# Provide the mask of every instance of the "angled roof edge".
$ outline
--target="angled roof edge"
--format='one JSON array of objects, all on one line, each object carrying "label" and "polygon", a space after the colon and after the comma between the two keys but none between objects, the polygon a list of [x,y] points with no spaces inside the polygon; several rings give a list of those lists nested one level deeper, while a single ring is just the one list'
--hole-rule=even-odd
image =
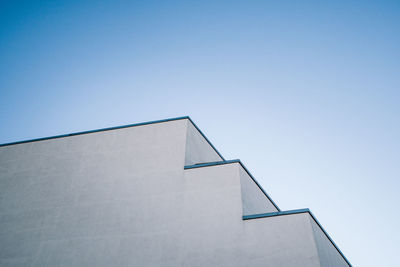
[{"label": "angled roof edge", "polygon": [[184,166],[184,169],[191,169],[203,167],[207,167],[220,165],[236,163],[239,163],[240,165],[246,172],[249,176],[263,193],[267,198],[275,207],[280,213],[281,211],[280,209],[275,203],[269,196],[257,181],[252,175],[250,172],[239,159],[235,159],[233,160],[227,160],[215,162],[204,163],[192,165]]},{"label": "angled roof edge", "polygon": [[125,125],[105,128],[98,129],[86,131],[78,132],[47,137],[38,138],[19,141],[0,144],[0,148],[1,147],[20,144],[40,141],[61,138],[79,135],[99,132],[119,129],[133,127],[138,126],[142,126],[146,125],[166,122],[179,120],[188,119],[200,133],[210,145],[222,159],[224,159],[222,156],[216,149],[208,139],[191,119],[189,116],[183,116],[181,117],[171,118],[160,120],[151,121],[139,123]]},{"label": "angled roof edge", "polygon": [[243,216],[243,220],[247,220],[254,219],[270,217],[277,216],[288,215],[293,214],[306,213],[311,211],[307,208],[304,209],[300,209],[283,211],[277,212],[263,213],[259,214],[245,215]]},{"label": "angled roof edge", "polygon": [[308,213],[315,222],[319,227],[331,243],[343,258],[349,265],[350,266],[352,266],[348,259],[344,255],[339,248],[331,238],[313,214],[308,208],[304,209],[290,210],[285,211],[266,213],[259,214],[247,215],[243,216],[243,220],[247,220],[263,218],[271,217],[276,216],[289,215],[293,214]]},{"label": "angled roof edge", "polygon": [[189,116],[185,117],[190,121],[195,128],[207,142],[218,155],[221,159],[225,161],[225,159],[224,158],[214,146],[205,135],[193,121]]},{"label": "angled roof edge", "polygon": [[119,129],[146,125],[160,123],[178,120],[187,119],[191,121],[191,120],[188,116],[184,116],[182,117],[170,118],[161,120],[157,120],[153,121],[139,123],[124,125],[112,127],[98,129],[86,131],[78,132],[67,134],[39,138],[13,142],[8,143],[0,144],[0,147],[19,144],[46,140],[66,137],[79,135],[93,133]]}]

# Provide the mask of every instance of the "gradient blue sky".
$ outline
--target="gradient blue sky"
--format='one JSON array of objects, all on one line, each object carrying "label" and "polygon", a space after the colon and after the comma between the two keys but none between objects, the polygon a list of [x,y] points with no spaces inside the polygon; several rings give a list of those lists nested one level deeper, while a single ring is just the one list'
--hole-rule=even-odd
[{"label": "gradient blue sky", "polygon": [[275,201],[283,209],[310,208],[354,266],[397,266],[400,240],[399,190],[400,156],[400,2],[392,1],[96,1],[4,1],[0,1],[0,143],[186,115],[191,117],[227,159],[240,158]]}]

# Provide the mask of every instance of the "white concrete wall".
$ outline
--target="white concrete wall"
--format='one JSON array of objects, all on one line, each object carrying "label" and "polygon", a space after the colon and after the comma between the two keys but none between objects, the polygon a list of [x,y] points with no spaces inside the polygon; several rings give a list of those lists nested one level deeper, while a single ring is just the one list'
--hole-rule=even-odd
[{"label": "white concrete wall", "polygon": [[169,122],[43,141],[9,146],[0,148],[0,266],[175,266],[181,262],[172,229],[180,229],[179,218],[182,214],[184,180],[183,173],[186,131],[186,120]]},{"label": "white concrete wall", "polygon": [[185,170],[185,188],[184,217],[182,231],[182,248],[183,266],[240,266],[240,254],[236,253],[240,249],[243,229],[242,228],[242,217],[240,179],[237,164],[222,165]]},{"label": "white concrete wall", "polygon": [[241,166],[237,163],[222,165],[185,170],[185,217],[183,223],[181,239],[183,243],[182,248],[183,266],[280,266],[284,267],[295,266],[319,266],[318,255],[308,214],[299,214],[248,220],[242,221],[242,215],[243,211],[241,207],[242,201],[241,193],[240,172]]},{"label": "white concrete wall", "polygon": [[303,214],[242,221],[243,211],[268,211],[273,208],[242,170],[238,163],[184,170],[184,164],[220,160],[186,119],[23,144],[0,147],[0,266],[205,266],[318,266],[318,255],[310,222]]},{"label": "white concrete wall", "polygon": [[320,266],[318,255],[308,214],[303,213],[299,214],[277,216],[248,220],[244,221],[244,250],[249,261],[247,266]]},{"label": "white concrete wall", "polygon": [[240,181],[241,187],[241,194],[243,205],[242,203],[243,211],[243,215],[261,214],[262,213],[277,212],[278,210],[266,196],[243,168],[238,164],[239,166]]}]

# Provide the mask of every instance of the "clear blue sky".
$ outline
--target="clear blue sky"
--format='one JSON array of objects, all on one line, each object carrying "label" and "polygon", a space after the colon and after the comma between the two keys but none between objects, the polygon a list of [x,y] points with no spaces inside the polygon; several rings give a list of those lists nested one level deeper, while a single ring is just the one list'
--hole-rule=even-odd
[{"label": "clear blue sky", "polygon": [[0,143],[186,115],[192,118],[227,159],[240,158],[282,209],[310,208],[354,266],[397,266],[400,240],[399,190],[400,184],[400,1],[191,1],[4,1],[0,1]]}]

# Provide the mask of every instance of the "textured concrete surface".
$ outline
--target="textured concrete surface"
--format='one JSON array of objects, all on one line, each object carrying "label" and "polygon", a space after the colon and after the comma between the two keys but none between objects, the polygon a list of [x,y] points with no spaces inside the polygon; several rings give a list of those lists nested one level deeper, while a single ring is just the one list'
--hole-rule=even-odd
[{"label": "textured concrete surface", "polygon": [[165,237],[162,233],[178,228],[174,218],[180,214],[183,197],[183,172],[187,119],[171,122],[55,139],[0,148],[1,167],[0,188],[0,260],[1,266],[13,266],[19,264],[23,266],[110,266],[155,265],[165,262],[176,260],[173,239]]},{"label": "textured concrete surface", "polygon": [[[320,266],[316,247],[310,222],[307,214],[296,214],[292,215],[280,216],[250,220],[244,222],[245,236],[244,247],[251,262],[255,264],[250,266]],[[262,263],[268,263],[265,265]]]},{"label": "textured concrete surface", "polygon": [[242,215],[253,212],[268,212],[276,210],[238,163],[184,170],[184,165],[222,160],[218,155],[187,119],[173,121],[8,146],[0,147],[0,266],[321,266],[341,266],[330,244],[320,236],[306,215],[293,215],[242,221]]}]

